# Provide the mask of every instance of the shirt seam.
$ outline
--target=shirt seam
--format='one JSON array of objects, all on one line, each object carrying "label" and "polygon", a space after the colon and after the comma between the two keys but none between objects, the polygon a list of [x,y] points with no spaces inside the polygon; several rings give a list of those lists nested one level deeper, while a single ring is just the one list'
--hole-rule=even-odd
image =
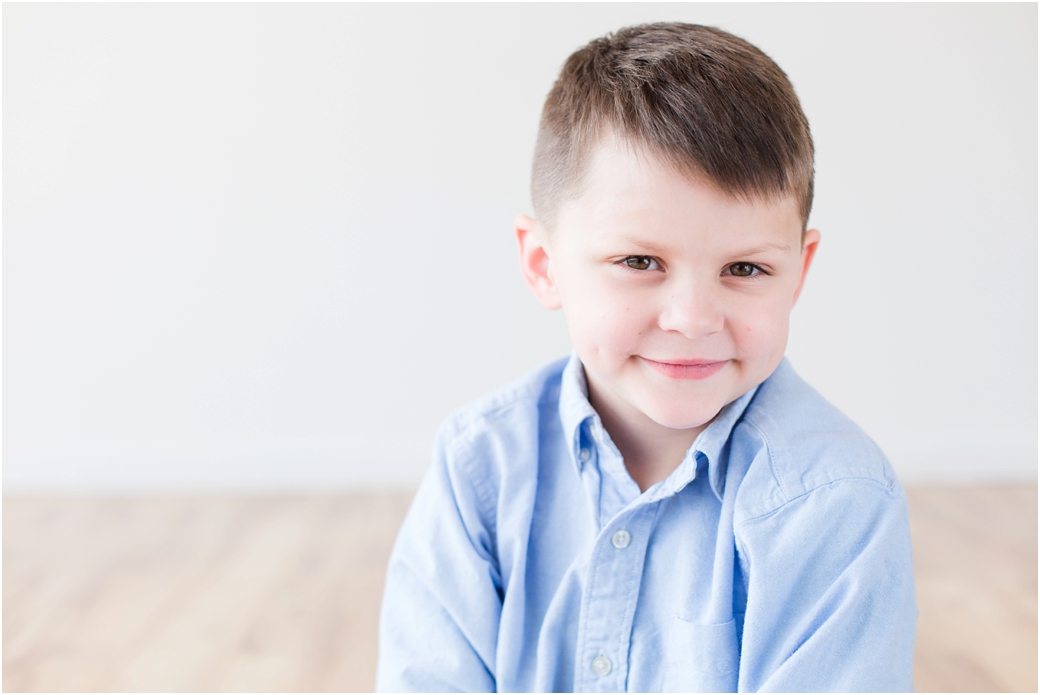
[{"label": "shirt seam", "polygon": [[[526,401],[534,404],[536,409],[542,403],[542,399],[547,394],[528,393],[518,393],[506,402],[495,404],[470,415],[473,407],[464,408],[449,418],[455,422],[455,436],[462,438],[471,439],[471,432],[481,424],[485,424],[488,419],[501,411],[521,405]],[[524,389],[528,392],[532,389]]]},{"label": "shirt seam", "polygon": [[774,514],[784,509],[784,508],[816,491],[824,488],[833,487],[846,483],[857,482],[864,482],[880,488],[885,494],[892,494],[892,489],[873,478],[865,476],[846,476],[817,485],[775,507],[770,510],[749,518],[741,520],[735,528],[740,528],[751,522],[759,520]]},{"label": "shirt seam", "polygon": [[[474,442],[469,438],[452,442],[452,446],[454,457],[460,470],[464,475],[466,481],[473,490],[480,505],[480,515],[488,527],[493,546],[490,550],[497,565],[498,559],[498,544],[497,519],[494,513],[494,497],[490,482],[489,476],[476,475],[473,466],[476,452],[473,446]],[[465,448],[464,452],[457,449]],[[464,453],[471,455],[460,455]]]}]

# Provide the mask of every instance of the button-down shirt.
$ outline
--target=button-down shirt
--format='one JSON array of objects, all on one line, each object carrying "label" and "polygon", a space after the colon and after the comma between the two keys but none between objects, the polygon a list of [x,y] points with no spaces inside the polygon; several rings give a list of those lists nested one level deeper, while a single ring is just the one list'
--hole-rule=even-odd
[{"label": "button-down shirt", "polygon": [[916,614],[906,498],[883,454],[863,432],[800,379],[785,359],[765,382],[721,410],[669,477],[641,492],[589,402],[582,363],[576,356],[550,365],[451,416],[438,435],[432,465],[403,524],[389,563],[381,616],[378,682],[379,690],[560,691],[909,691]]}]

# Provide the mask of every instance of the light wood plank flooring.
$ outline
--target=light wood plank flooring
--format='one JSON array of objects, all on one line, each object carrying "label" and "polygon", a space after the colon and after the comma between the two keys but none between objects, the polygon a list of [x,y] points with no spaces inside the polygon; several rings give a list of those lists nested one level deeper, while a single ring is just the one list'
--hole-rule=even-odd
[{"label": "light wood plank flooring", "polygon": [[[374,688],[377,619],[385,562],[411,495],[385,493],[325,496],[243,497],[5,497],[3,509],[3,691],[365,691]],[[914,680],[920,691],[1037,691],[1037,487],[919,487],[909,489],[920,614]]]}]

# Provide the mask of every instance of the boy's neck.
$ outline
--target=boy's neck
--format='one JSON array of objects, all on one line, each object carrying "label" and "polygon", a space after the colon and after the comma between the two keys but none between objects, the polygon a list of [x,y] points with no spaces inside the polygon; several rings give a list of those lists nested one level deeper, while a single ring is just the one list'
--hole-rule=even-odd
[{"label": "boy's neck", "polygon": [[691,429],[673,429],[657,423],[641,412],[613,396],[608,390],[596,384],[593,378],[586,373],[590,403],[599,416],[605,429],[621,454],[629,474],[642,491],[667,478],[682,462],[685,455],[697,437],[709,423]]}]

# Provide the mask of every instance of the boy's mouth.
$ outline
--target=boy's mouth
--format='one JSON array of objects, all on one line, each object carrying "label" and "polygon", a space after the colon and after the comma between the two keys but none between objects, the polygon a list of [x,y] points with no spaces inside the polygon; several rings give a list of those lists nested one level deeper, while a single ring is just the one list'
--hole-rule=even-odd
[{"label": "boy's mouth", "polygon": [[680,360],[658,361],[644,357],[640,358],[658,372],[668,377],[676,379],[705,379],[720,371],[728,362],[728,360],[717,361],[703,360]]}]

